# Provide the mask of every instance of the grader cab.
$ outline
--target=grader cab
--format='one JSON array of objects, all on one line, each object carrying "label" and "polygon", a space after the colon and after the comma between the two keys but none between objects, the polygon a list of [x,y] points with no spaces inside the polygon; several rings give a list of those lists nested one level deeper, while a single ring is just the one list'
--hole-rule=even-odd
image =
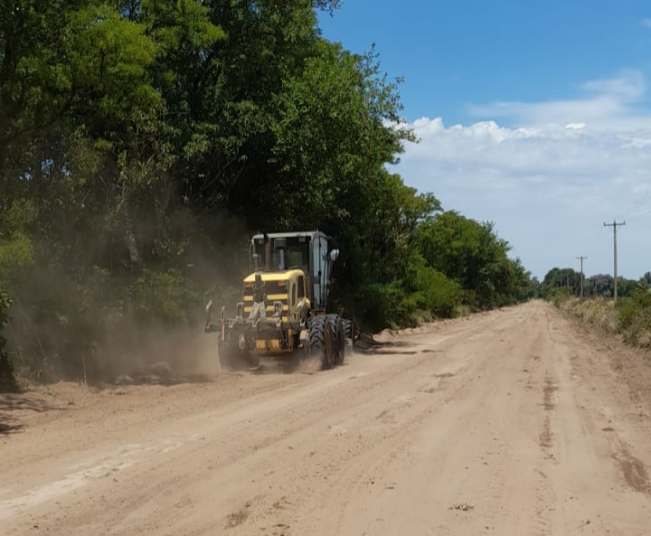
[{"label": "grader cab", "polygon": [[250,261],[251,273],[244,278],[242,300],[236,304],[234,316],[228,317],[223,306],[219,323],[213,323],[210,315],[213,304],[206,306],[209,317],[206,324],[206,332],[218,332],[220,360],[223,366],[233,366],[243,362],[256,367],[261,355],[280,357],[299,354],[319,356],[322,368],[331,368],[343,362],[345,350],[345,338],[352,335],[352,323],[338,314],[328,314],[327,310],[333,266],[339,255],[332,240],[320,231],[259,234],[253,236],[250,245]]}]

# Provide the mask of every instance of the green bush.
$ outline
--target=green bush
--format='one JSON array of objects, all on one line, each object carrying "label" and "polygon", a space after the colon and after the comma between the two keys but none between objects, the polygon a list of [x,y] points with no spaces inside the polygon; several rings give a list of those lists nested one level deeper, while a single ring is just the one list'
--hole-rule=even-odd
[{"label": "green bush", "polygon": [[595,327],[604,332],[621,334],[626,342],[633,345],[643,347],[651,347],[651,293],[648,289],[639,287],[628,297],[620,298],[616,306],[612,299],[599,298],[581,299],[569,295],[561,289],[551,295],[552,302],[563,311],[570,314],[585,323]]},{"label": "green bush", "polygon": [[420,266],[417,271],[415,281],[417,289],[416,293],[418,297],[417,303],[420,308],[429,311],[439,317],[449,317],[453,316],[455,309],[461,302],[461,289],[459,284],[445,276],[443,273],[439,272],[428,266]]},{"label": "green bush", "polygon": [[645,288],[636,288],[629,297],[618,300],[617,313],[617,326],[626,341],[632,344],[642,346],[651,346],[651,292]]},{"label": "green bush", "polygon": [[14,368],[7,349],[7,340],[4,335],[4,328],[9,322],[9,310],[12,304],[8,289],[13,290],[16,282],[33,262],[33,247],[31,241],[20,229],[25,211],[18,210],[17,205],[13,205],[0,219],[0,230],[6,229],[5,233],[0,233],[0,391],[17,391],[17,385],[14,373]]},{"label": "green bush", "polygon": [[7,279],[15,277],[24,268],[32,264],[33,260],[33,248],[31,240],[25,235],[17,232],[13,234],[9,240],[0,241],[0,277]]},{"label": "green bush", "polygon": [[635,322],[640,313],[647,309],[651,309],[651,294],[648,289],[639,288],[634,291],[630,297],[624,298],[619,300],[617,309],[618,313],[618,328],[625,330],[631,327]]},{"label": "green bush", "polygon": [[2,331],[9,319],[9,309],[11,305],[11,301],[8,295],[0,285],[0,392],[17,390],[17,385],[14,374],[13,367],[6,349],[6,339],[2,336]]},{"label": "green bush", "polygon": [[565,300],[569,299],[572,295],[569,290],[563,287],[550,289],[545,296],[547,300],[551,302],[554,306],[559,307]]},{"label": "green bush", "polygon": [[173,270],[161,272],[146,269],[131,287],[131,295],[137,318],[145,324],[161,322],[168,325],[188,324],[191,319],[191,313],[199,303],[199,295],[194,291],[181,274]]},{"label": "green bush", "polygon": [[462,291],[460,285],[426,264],[421,255],[415,252],[407,259],[405,279],[385,284],[377,284],[367,285],[357,302],[365,304],[362,316],[367,319],[369,329],[380,329],[387,326],[394,327],[412,327],[424,321],[430,320],[434,317],[452,317],[462,302]]},{"label": "green bush", "polygon": [[388,284],[370,284],[363,288],[359,295],[359,303],[364,305],[359,311],[360,316],[364,321],[364,328],[374,331],[386,327],[396,327],[413,325],[412,315],[416,312],[417,305],[414,300],[409,298],[401,282],[393,282]]}]

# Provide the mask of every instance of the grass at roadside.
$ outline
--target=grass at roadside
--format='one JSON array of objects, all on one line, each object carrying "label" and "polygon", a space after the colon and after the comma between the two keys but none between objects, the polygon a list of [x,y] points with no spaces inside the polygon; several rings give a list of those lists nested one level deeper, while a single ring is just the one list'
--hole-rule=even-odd
[{"label": "grass at roadside", "polygon": [[633,292],[631,297],[621,298],[616,305],[611,299],[599,298],[582,299],[562,294],[557,294],[550,298],[551,302],[561,310],[577,318],[584,323],[608,333],[615,333],[621,335],[624,341],[633,346],[644,348],[651,348],[651,291],[642,287]]}]

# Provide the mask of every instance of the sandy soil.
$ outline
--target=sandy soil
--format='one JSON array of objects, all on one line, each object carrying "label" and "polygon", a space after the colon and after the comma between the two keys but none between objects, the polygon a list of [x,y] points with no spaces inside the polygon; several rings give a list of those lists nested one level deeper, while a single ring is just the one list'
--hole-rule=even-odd
[{"label": "sandy soil", "polygon": [[288,374],[273,368],[265,374],[225,373],[208,382],[161,386],[118,387],[95,392],[72,385],[59,385],[18,396],[0,398],[0,525],[2,534],[120,535],[452,535],[612,534],[629,536],[651,534],[651,370],[643,355],[583,331],[547,304],[537,302],[398,334],[382,334],[385,345],[368,354],[351,356],[345,366],[324,373],[301,370]]}]

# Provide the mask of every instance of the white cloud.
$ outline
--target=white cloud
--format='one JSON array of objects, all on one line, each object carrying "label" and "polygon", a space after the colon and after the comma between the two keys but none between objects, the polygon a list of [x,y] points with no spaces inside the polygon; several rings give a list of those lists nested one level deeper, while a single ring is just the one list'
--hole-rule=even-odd
[{"label": "white cloud", "polygon": [[635,70],[625,70],[612,78],[589,81],[579,86],[585,95],[579,99],[534,102],[497,102],[469,107],[470,114],[480,118],[500,118],[514,121],[521,124],[544,124],[585,122],[590,125],[611,128],[632,128],[641,118],[651,124],[651,116],[639,117],[635,112],[635,107],[646,94],[646,82],[642,74]]},{"label": "white cloud", "polygon": [[588,81],[581,86],[585,90],[591,92],[603,97],[618,98],[625,102],[633,102],[639,99],[643,96],[646,90],[646,81],[641,72],[629,69],[621,72],[618,76],[613,78]]},{"label": "white cloud", "polygon": [[[473,112],[492,119],[468,125],[445,125],[441,118],[421,118],[410,124],[421,143],[408,145],[398,168],[408,183],[436,194],[447,208],[453,208],[478,219],[495,221],[500,233],[514,245],[514,251],[535,274],[542,275],[553,265],[572,265],[577,254],[591,257],[586,268],[590,273],[610,271],[611,267],[610,238],[601,226],[604,219],[625,218],[630,222],[622,232],[621,271],[631,278],[650,270],[651,222],[651,116],[636,112],[635,106],[645,97],[646,82],[639,72],[626,71],[614,78],[588,82],[582,86],[586,95],[576,100],[523,103],[506,102],[473,107]],[[494,120],[511,119],[514,126],[501,125]]]}]

